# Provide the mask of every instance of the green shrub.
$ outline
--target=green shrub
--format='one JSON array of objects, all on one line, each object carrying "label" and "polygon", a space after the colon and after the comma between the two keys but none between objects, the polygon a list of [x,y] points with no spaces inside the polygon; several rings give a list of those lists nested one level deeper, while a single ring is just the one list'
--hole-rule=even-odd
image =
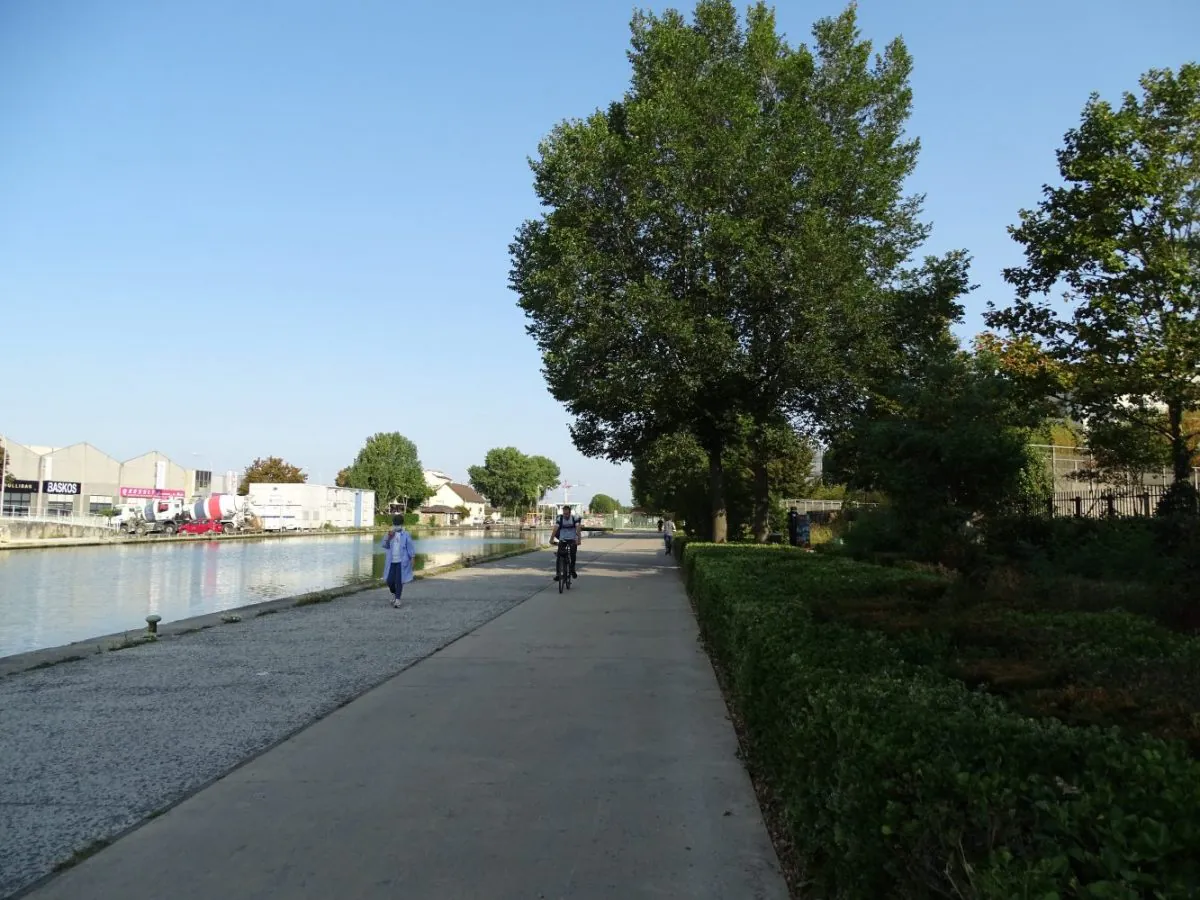
[{"label": "green shrub", "polygon": [[[783,548],[690,544],[683,548],[684,571],[710,650],[726,676],[732,699],[745,724],[753,764],[782,801],[787,837],[800,856],[814,897],[1067,897],[1118,898],[1195,896],[1200,884],[1200,769],[1176,744],[1020,716],[998,698],[973,691],[923,662],[944,657],[946,645],[916,629],[903,639],[824,618],[813,611],[834,604],[903,596],[913,608],[932,609],[945,602],[947,581],[934,573],[872,566],[841,558],[802,554]],[[1086,630],[1100,646],[1121,634],[1152,654],[1171,640],[1126,620],[1052,617],[1045,627],[1064,636]]]},{"label": "green shrub", "polygon": [[[392,524],[393,514],[389,513],[377,512],[375,515],[375,522],[376,526],[385,527],[390,527]],[[404,513],[404,521],[405,527],[413,527],[420,524],[420,515],[415,512]]]},{"label": "green shrub", "polygon": [[688,545],[689,537],[677,531],[672,540],[672,552],[673,558],[677,561],[682,560],[685,547]]}]

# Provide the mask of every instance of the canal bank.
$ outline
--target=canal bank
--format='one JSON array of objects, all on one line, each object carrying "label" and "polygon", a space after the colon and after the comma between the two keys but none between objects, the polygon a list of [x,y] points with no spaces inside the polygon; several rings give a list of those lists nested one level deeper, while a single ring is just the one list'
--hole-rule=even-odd
[{"label": "canal bank", "polygon": [[[308,537],[365,534],[381,535],[388,530],[388,526],[374,526],[370,528],[340,528],[300,531],[253,532],[196,536],[177,535],[171,536],[152,534],[141,536],[129,536],[116,532],[99,536],[92,535],[49,537],[25,540],[0,540],[0,551],[90,547],[115,547],[142,544],[159,544],[171,542],[184,542],[298,539]],[[409,529],[414,537],[459,535],[485,532],[499,536],[550,533],[551,528],[526,529],[510,528],[484,529],[453,527],[443,528],[423,526]],[[593,533],[606,533],[612,529],[589,529]],[[50,529],[56,526],[42,522]],[[57,526],[66,530],[71,530],[63,526]],[[96,529],[82,529],[89,532]]]},{"label": "canal bank", "polygon": [[[155,622],[153,634],[148,621],[145,626],[90,638],[68,644],[0,657],[0,677],[81,661],[90,656],[121,651],[146,643],[173,640],[214,627],[237,624],[248,618],[275,614],[285,610],[326,603],[361,592],[383,588],[382,578],[372,577],[356,583],[330,589],[254,603],[167,623]],[[461,561],[448,563],[414,573],[414,579],[419,581],[489,562],[496,562],[536,552],[546,548],[535,546],[478,557],[464,557]]]},{"label": "canal bank", "polygon": [[[185,635],[0,678],[0,767],[5,774],[5,815],[0,817],[0,897],[7,897],[155,815],[369,689],[552,585],[549,554],[526,554],[514,558],[462,568],[418,581],[406,590],[407,611],[393,610],[383,590],[364,590],[331,602],[289,608]],[[580,554],[584,578],[595,551]],[[582,601],[586,580],[575,591]]]},{"label": "canal bank", "polygon": [[[91,644],[97,635],[120,635],[145,629],[146,616],[159,615],[163,629],[182,620],[325,591],[341,591],[383,578],[383,557],[377,534],[327,535],[319,533],[291,540],[223,541],[162,540],[124,546],[0,554],[0,658],[79,643]],[[544,535],[492,535],[483,532],[416,536],[416,569],[426,571],[540,545]]]}]

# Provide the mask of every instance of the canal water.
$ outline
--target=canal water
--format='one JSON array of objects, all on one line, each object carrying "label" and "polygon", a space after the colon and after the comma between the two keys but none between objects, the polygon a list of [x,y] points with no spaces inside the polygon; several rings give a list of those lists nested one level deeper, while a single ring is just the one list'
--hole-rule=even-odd
[{"label": "canal water", "polygon": [[[164,623],[263,601],[341,586],[372,576],[382,578],[383,558],[379,535],[361,534],[220,541],[180,538],[128,545],[0,551],[0,657],[50,647],[109,633],[144,630],[146,615],[159,614]],[[415,536],[417,570],[455,563],[463,558],[502,554],[546,539],[526,534],[498,534],[480,531],[446,536]]]}]

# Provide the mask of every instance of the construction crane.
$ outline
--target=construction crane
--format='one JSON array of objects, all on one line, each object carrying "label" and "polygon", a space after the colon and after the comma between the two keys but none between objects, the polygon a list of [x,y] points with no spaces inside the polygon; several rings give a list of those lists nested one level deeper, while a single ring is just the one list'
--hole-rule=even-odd
[{"label": "construction crane", "polygon": [[569,504],[569,493],[571,489],[582,487],[588,487],[589,485],[585,483],[572,483],[564,481],[558,487],[562,489],[563,493],[563,498],[562,505],[565,505]]}]

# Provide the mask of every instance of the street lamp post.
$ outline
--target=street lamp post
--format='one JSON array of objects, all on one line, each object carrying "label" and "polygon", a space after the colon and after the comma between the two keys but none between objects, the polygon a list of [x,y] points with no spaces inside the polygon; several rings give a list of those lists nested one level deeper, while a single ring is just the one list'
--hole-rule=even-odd
[{"label": "street lamp post", "polygon": [[0,517],[4,516],[4,496],[9,462],[7,458],[7,446],[2,436],[0,436]]}]

